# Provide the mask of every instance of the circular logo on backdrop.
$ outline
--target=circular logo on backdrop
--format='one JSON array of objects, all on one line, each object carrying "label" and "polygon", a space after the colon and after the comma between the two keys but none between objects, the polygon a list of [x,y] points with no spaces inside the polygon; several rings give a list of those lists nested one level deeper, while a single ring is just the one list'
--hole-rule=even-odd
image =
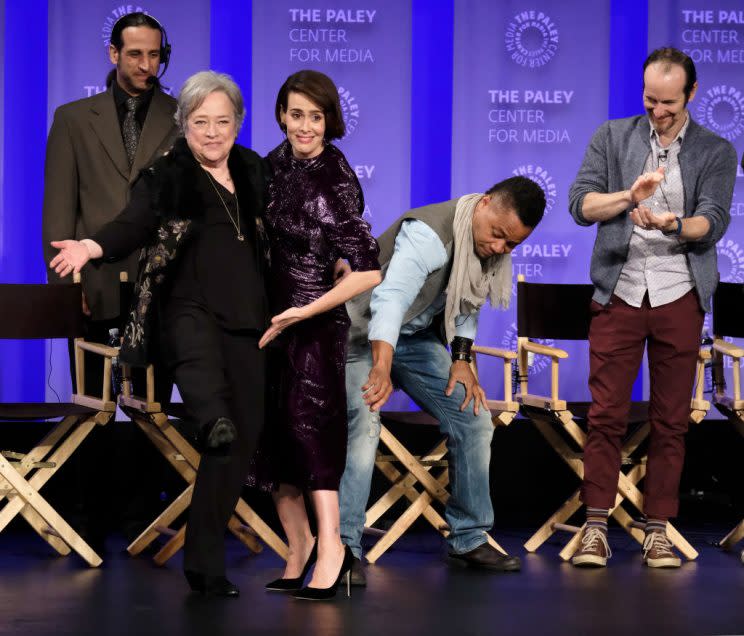
[{"label": "circular logo on backdrop", "polygon": [[344,121],[346,125],[346,137],[353,133],[359,122],[359,106],[355,98],[347,88],[339,86],[338,90],[341,109]]},{"label": "circular logo on backdrop", "polygon": [[739,244],[729,239],[720,241],[717,246],[718,260],[718,266],[720,273],[721,281],[740,283],[744,282],[744,253]]},{"label": "circular logo on backdrop", "polygon": [[700,123],[731,142],[744,133],[744,94],[733,86],[721,85],[710,88],[700,100],[697,107],[697,113]]},{"label": "circular logo on backdrop", "polygon": [[[516,323],[512,323],[506,330],[502,339],[502,347],[512,351],[517,351],[517,328]],[[532,363],[529,367],[529,376],[537,375],[550,365],[551,359],[546,356],[535,356],[529,355],[532,359]],[[535,339],[532,341],[549,346],[554,346],[555,342],[551,339]]]},{"label": "circular logo on backdrop", "polygon": [[505,42],[507,51],[514,62],[528,68],[535,68],[543,66],[549,62],[557,52],[559,37],[557,27],[550,17],[543,12],[531,10],[519,12],[509,23],[505,35]]},{"label": "circular logo on backdrop", "polygon": [[513,175],[527,177],[539,185],[542,189],[546,198],[546,213],[551,211],[556,201],[557,195],[557,189],[554,180],[547,170],[539,166],[532,164],[521,165],[512,171]]},{"label": "circular logo on backdrop", "polygon": [[101,31],[101,36],[105,47],[107,48],[110,44],[110,39],[113,26],[121,17],[129,13],[140,12],[148,14],[150,13],[143,7],[136,5],[115,5],[113,9],[108,13],[104,21]]}]

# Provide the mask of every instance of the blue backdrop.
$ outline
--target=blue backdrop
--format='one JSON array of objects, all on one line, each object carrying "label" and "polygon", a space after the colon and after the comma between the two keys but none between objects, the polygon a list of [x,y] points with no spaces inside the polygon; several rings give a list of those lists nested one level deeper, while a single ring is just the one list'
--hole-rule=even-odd
[{"label": "blue backdrop", "polygon": [[[744,120],[744,22],[738,0],[715,0],[715,9],[691,11],[675,0],[597,0],[589,13],[583,1],[511,0],[356,0],[301,2],[282,0],[189,0],[179,3],[156,0],[129,5],[109,0],[26,0],[0,3],[0,92],[0,180],[3,186],[0,208],[0,282],[43,282],[40,235],[44,148],[51,115],[58,105],[100,89],[108,67],[105,45],[112,22],[122,9],[149,11],[166,25],[173,48],[172,65],[163,81],[176,92],[187,74],[209,67],[234,75],[252,109],[239,138],[263,154],[282,139],[272,116],[276,91],[289,73],[309,66],[329,73],[341,88],[351,135],[339,143],[362,180],[368,204],[367,216],[378,234],[407,208],[482,189],[511,174],[526,174],[546,190],[550,208],[542,227],[514,256],[515,269],[538,281],[588,282],[588,255],[595,231],[575,226],[567,214],[567,191],[592,130],[605,119],[641,112],[641,64],[649,49],[668,42],[690,50],[698,65],[701,91],[690,109],[696,119],[731,139],[742,151]],[[0,399],[43,399],[50,385],[64,399],[67,389],[65,346],[0,342]],[[744,239],[738,218],[744,213],[742,178],[733,207],[734,221],[720,252],[723,278],[744,281]],[[484,309],[480,339],[500,347],[513,342],[513,310],[503,313]],[[568,396],[585,397],[585,374],[577,372]],[[500,372],[495,368],[484,377],[487,390],[500,385]],[[585,352],[576,350],[576,366],[585,366]],[[536,366],[535,382],[547,381]]]}]

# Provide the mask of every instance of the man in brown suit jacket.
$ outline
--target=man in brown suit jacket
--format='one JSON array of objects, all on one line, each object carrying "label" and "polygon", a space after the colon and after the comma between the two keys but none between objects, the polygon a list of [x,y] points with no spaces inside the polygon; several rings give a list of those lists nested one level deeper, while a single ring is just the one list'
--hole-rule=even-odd
[{"label": "man in brown suit jacket", "polygon": [[[121,18],[112,28],[110,58],[115,68],[109,76],[107,92],[60,106],[56,111],[47,144],[43,214],[44,257],[47,265],[58,251],[50,246],[50,241],[70,238],[81,239],[90,237],[120,212],[128,203],[130,186],[142,169],[170,148],[178,133],[173,118],[176,108],[176,101],[161,90],[155,78],[164,53],[162,28],[157,21],[143,13],[131,13]],[[137,277],[137,253],[122,263],[88,266],[83,273],[83,287],[90,320],[88,338],[101,342],[106,340],[109,327],[118,326],[113,321],[119,314],[119,272],[126,269],[132,281]],[[130,160],[125,143],[125,128],[129,123],[136,128],[133,152]],[[101,384],[100,374],[90,374],[91,385],[86,376],[86,392],[93,393]],[[134,98],[134,122],[127,122],[129,99]],[[68,282],[48,270],[49,283]]]},{"label": "man in brown suit jacket", "polygon": [[[129,199],[130,186],[143,168],[169,150],[178,134],[173,117],[176,110],[176,101],[161,90],[156,76],[161,63],[166,67],[170,51],[164,29],[157,20],[143,13],[131,13],[120,18],[112,29],[109,56],[114,67],[108,77],[106,92],[57,107],[47,142],[42,230],[44,255],[47,266],[57,252],[50,244],[52,240],[89,238],[124,209]],[[97,551],[101,550],[112,514],[111,502],[122,490],[125,501],[125,533],[134,534],[149,513],[146,502],[152,498],[153,483],[127,484],[114,483],[114,473],[108,465],[113,455],[121,453],[123,431],[105,427],[84,446],[76,457],[76,508],[81,512],[80,531]],[[83,270],[84,310],[88,316],[86,339],[106,343],[110,328],[119,327],[119,272],[126,270],[131,281],[136,279],[138,253],[133,253],[127,260],[112,264],[89,265]],[[103,376],[103,361],[90,355],[86,360],[85,393],[100,396]],[[127,453],[138,455],[138,461],[153,462],[152,470],[157,470],[152,450],[138,437],[124,443]],[[161,399],[169,399],[171,382],[158,381]],[[48,269],[48,283],[69,283]],[[76,384],[71,354],[72,383]]]}]

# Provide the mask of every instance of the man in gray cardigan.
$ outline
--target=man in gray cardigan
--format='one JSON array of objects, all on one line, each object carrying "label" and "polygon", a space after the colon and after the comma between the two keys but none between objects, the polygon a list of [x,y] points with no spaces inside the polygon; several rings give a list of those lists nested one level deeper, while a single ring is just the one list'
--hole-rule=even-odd
[{"label": "man in gray cardigan", "polygon": [[[525,177],[512,177],[493,186],[484,194],[475,194],[409,211],[400,218],[379,238],[383,283],[346,304],[352,322],[346,368],[349,431],[346,468],[340,485],[341,537],[355,555],[351,584],[364,585],[364,574],[361,565],[361,539],[380,429],[380,410],[393,390],[393,383],[439,421],[441,431],[448,435],[451,495],[444,514],[451,530],[448,540],[451,557],[470,566],[500,571],[519,570],[520,559],[503,555],[488,544],[486,534],[494,521],[489,488],[490,445],[494,429],[483,392],[469,366],[470,351],[476,332],[480,308],[488,295],[492,306],[507,304],[512,291],[511,250],[530,235],[544,214],[545,198],[539,186]],[[434,325],[442,316],[450,354]]]},{"label": "man in gray cardigan", "polygon": [[591,310],[589,387],[592,393],[588,438],[584,452],[582,499],[587,508],[587,521],[580,547],[572,561],[577,566],[605,566],[611,553],[607,540],[607,512],[614,504],[632,388],[647,343],[651,388],[649,415],[651,429],[644,497],[644,512],[647,518],[643,560],[649,567],[679,567],[680,560],[666,534],[666,521],[677,514],[679,481],[684,457],[684,438],[703,319],[718,281],[716,245],[727,229],[738,158],[731,144],[693,122],[686,106],[698,89],[693,61],[678,49],[664,48],[652,52],[644,64],[644,104],[646,115],[605,122],[595,133],[569,195],[570,212],[579,225],[599,224],[591,262],[591,276],[595,289]]}]

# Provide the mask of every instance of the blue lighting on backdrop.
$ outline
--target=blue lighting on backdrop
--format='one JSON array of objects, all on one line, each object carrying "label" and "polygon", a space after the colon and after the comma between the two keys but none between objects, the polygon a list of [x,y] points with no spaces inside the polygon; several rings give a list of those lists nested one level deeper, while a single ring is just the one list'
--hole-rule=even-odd
[{"label": "blue lighting on backdrop", "polygon": [[[637,114],[641,109],[641,65],[649,49],[649,5],[646,0],[607,0],[597,4],[597,26],[609,33],[598,40],[570,37],[578,22],[587,21],[583,3],[550,4],[540,0],[505,0],[497,5],[489,0],[410,0],[410,38],[391,38],[385,29],[395,29],[389,18],[404,5],[393,0],[343,0],[344,12],[328,13],[294,17],[248,0],[190,0],[192,11],[181,14],[174,4],[153,0],[143,5],[163,21],[171,37],[174,61],[167,77],[174,91],[208,53],[211,68],[231,74],[242,88],[247,108],[276,91],[285,77],[266,76],[268,69],[290,63],[296,35],[311,32],[321,21],[327,37],[343,38],[349,43],[343,52],[308,43],[304,53],[357,57],[360,63],[322,67],[353,84],[348,108],[359,108],[359,130],[342,146],[359,173],[373,178],[361,182],[374,204],[370,218],[377,233],[408,208],[463,194],[462,157],[452,145],[482,142],[483,120],[471,122],[479,133],[467,139],[467,126],[452,119],[462,107],[454,88],[469,85],[458,72],[472,64],[474,78],[485,64],[504,69],[504,25],[492,25],[493,51],[490,55],[473,55],[462,65],[462,20],[499,11],[514,21],[523,9],[546,7],[546,13],[562,18],[560,53],[565,61],[583,44],[587,61],[607,58],[594,94],[607,95],[607,105],[590,112],[588,122]],[[45,276],[40,240],[44,155],[50,113],[58,104],[65,83],[71,95],[83,96],[77,77],[81,60],[57,58],[59,44],[68,35],[96,47],[97,64],[105,64],[101,25],[121,4],[95,0],[96,7],[82,0],[29,0],[0,3],[0,56],[0,182],[3,186],[0,208],[0,282],[44,282]],[[44,343],[0,342],[0,400],[44,400],[47,364]],[[257,139],[268,141],[278,134],[272,115],[250,111],[238,140],[247,146]],[[559,179],[561,189],[543,235],[534,240],[542,245],[562,236],[571,223],[566,212],[565,183]],[[563,65],[562,78],[551,67],[531,76],[553,91],[556,79],[567,89],[582,89],[582,68]],[[388,149],[392,166],[403,156],[395,149],[411,149],[407,169],[393,174],[382,159],[369,159],[376,145]],[[585,139],[573,139],[560,170],[572,172],[578,167]],[[474,88],[473,100],[481,99],[487,89],[503,88],[500,70],[497,79],[488,78]],[[533,150],[506,144],[491,144],[489,158]],[[367,56],[386,60],[392,50],[401,58],[401,68],[364,61]],[[63,29],[68,14],[88,15],[93,28],[77,20],[77,28]],[[522,89],[523,71],[514,63],[509,70],[513,89]],[[579,110],[545,110],[563,126],[569,112],[576,120]],[[501,161],[489,166],[491,175],[507,177],[514,166],[505,168]],[[572,256],[592,243],[593,233],[587,231]],[[380,103],[393,126],[392,131],[379,123]],[[588,280],[588,272],[575,267],[573,283]],[[369,90],[383,77],[386,94]],[[670,17],[680,12],[673,0],[666,0]],[[298,2],[296,6],[324,7],[322,0],[314,3]],[[403,140],[395,138],[395,130],[405,130]],[[642,385],[638,382],[634,394],[639,398]],[[189,35],[202,26],[199,37]],[[705,83],[705,67],[698,70]],[[312,60],[296,68],[313,66]]]}]

